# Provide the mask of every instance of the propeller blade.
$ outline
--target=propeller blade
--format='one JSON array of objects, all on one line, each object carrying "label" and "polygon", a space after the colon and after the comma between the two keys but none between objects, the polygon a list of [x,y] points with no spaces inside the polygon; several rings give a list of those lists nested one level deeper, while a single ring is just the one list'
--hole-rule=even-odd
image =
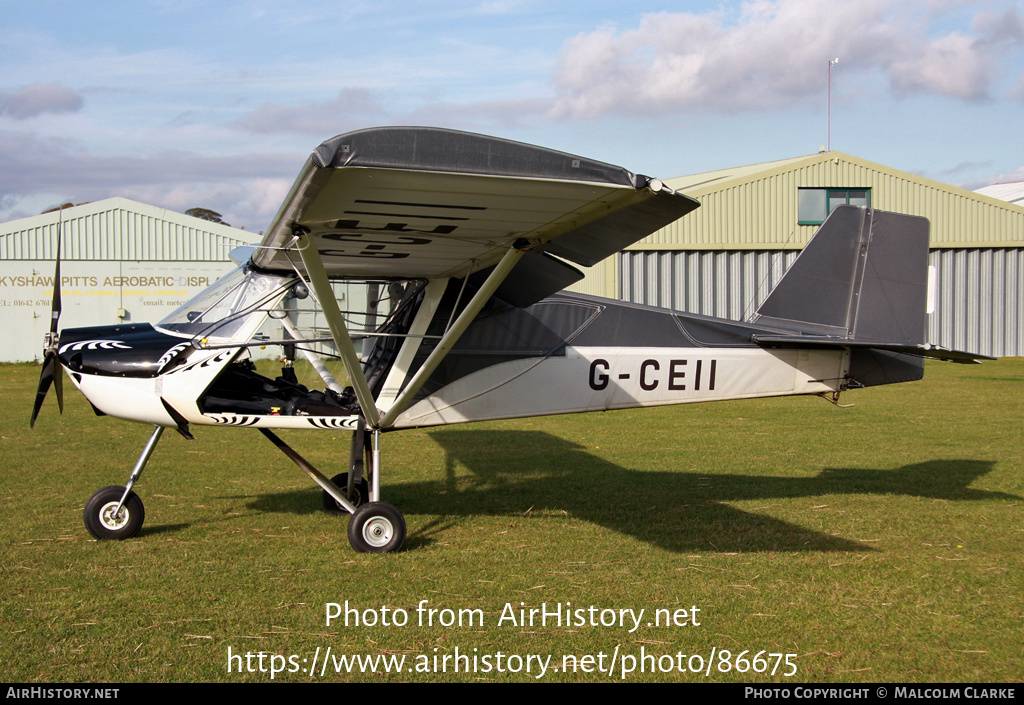
[{"label": "propeller blade", "polygon": [[53,380],[53,384],[56,397],[58,404],[60,414],[62,415],[64,406],[63,401],[63,391],[62,387],[63,373],[60,363],[56,358],[56,353],[54,353],[54,358],[55,368]]},{"label": "propeller blade", "polygon": [[43,364],[29,427],[33,427],[49,388],[55,377],[56,353],[47,352]]},{"label": "propeller blade", "polygon": [[61,258],[61,233],[62,219],[58,222],[57,245],[55,263],[55,271],[53,289],[53,295],[51,309],[51,323],[50,334],[56,334],[60,315],[62,311],[60,262]]},{"label": "propeller blade", "polygon": [[63,406],[62,373],[57,357],[58,343],[59,339],[58,330],[59,318],[62,310],[61,291],[61,276],[60,271],[62,214],[62,210],[59,215],[57,237],[57,243],[53,284],[53,295],[51,307],[51,320],[50,331],[46,338],[44,350],[44,358],[29,427],[33,427],[51,384],[54,386],[60,412],[63,413]]}]

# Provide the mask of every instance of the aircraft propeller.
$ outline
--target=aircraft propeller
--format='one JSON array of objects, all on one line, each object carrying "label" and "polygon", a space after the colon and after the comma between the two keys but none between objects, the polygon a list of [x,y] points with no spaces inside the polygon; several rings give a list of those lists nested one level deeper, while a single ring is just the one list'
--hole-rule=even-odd
[{"label": "aircraft propeller", "polygon": [[57,247],[51,311],[51,324],[49,333],[45,336],[43,355],[43,364],[29,427],[33,426],[52,382],[61,414],[63,410],[62,373],[57,357],[59,341],[58,324],[62,307],[61,300],[61,284],[60,265],[61,243],[61,220],[58,221]]}]

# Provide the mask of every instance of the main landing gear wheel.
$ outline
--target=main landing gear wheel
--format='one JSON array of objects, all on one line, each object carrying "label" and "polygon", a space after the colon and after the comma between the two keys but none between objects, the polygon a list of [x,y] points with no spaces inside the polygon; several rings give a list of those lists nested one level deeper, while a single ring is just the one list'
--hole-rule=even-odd
[{"label": "main landing gear wheel", "polygon": [[353,549],[357,552],[367,552],[380,553],[397,551],[403,546],[406,535],[406,525],[402,514],[393,506],[384,502],[370,502],[361,506],[353,513],[348,525],[348,538]]},{"label": "main landing gear wheel", "polygon": [[125,490],[124,486],[111,486],[100,489],[92,495],[86,504],[83,516],[86,528],[93,537],[102,540],[123,540],[135,536],[142,527],[144,520],[144,507],[142,501],[133,491],[129,492],[119,513],[115,516],[114,512]]},{"label": "main landing gear wheel", "polygon": [[[358,507],[369,501],[369,486],[364,476],[352,487],[352,496],[348,499],[354,506]],[[326,491],[322,491],[322,501],[324,511],[333,516],[343,516],[348,514],[347,510],[343,507]],[[342,473],[333,477],[331,481],[344,492],[348,485],[348,473]]]}]

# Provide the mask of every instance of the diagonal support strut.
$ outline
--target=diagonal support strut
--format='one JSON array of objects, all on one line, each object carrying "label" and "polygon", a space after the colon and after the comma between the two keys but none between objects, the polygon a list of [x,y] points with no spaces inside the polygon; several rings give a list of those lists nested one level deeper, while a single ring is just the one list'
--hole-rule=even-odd
[{"label": "diagonal support strut", "polygon": [[319,486],[330,495],[343,507],[350,513],[354,513],[357,507],[348,500],[344,493],[310,463],[269,429],[259,427],[259,431],[284,453],[292,462],[304,472]]},{"label": "diagonal support strut", "polygon": [[359,402],[362,414],[371,428],[379,427],[380,416],[357,354],[353,345],[321,258],[312,237],[308,233],[299,231],[297,235],[297,248],[338,350]]},{"label": "diagonal support strut", "polygon": [[472,298],[415,374],[380,420],[379,427],[384,428],[391,426],[459,339],[494,292],[506,278],[527,250],[512,247],[505,254],[489,275],[481,287]]}]

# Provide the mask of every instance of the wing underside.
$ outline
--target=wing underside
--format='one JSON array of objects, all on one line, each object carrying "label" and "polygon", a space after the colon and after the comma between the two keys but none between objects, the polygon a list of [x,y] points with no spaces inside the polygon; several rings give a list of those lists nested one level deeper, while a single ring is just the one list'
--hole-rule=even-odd
[{"label": "wing underside", "polygon": [[269,270],[302,270],[302,262],[289,247],[297,231],[311,236],[328,275],[335,277],[463,277],[494,265],[514,245],[590,266],[697,207],[698,202],[669,190],[659,182],[613,166],[542,148],[484,136],[431,128],[376,128],[339,136],[322,144],[312,154],[252,260],[257,267]]}]

